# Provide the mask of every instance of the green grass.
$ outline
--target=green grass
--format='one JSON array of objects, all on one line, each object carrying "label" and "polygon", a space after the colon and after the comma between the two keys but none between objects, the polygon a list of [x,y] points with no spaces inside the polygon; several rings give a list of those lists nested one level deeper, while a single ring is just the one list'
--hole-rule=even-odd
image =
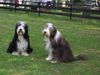
[{"label": "green grass", "polygon": [[[74,18],[71,20],[69,20],[69,17],[60,16],[43,14],[39,17],[38,14],[34,13],[16,12],[12,11],[12,12],[5,10],[0,10],[0,75],[100,75],[100,22],[99,20],[87,19]],[[88,60],[84,61],[75,61],[71,63],[62,63],[52,64],[48,62],[45,61],[46,53],[44,47],[43,37],[41,33],[42,30],[46,22],[51,22],[55,24],[57,28],[61,31],[62,35],[69,41],[73,51],[73,55],[84,54],[87,56]],[[21,20],[24,21],[26,21],[29,25],[29,32],[31,45],[33,49],[34,49],[32,54],[28,57],[20,56],[13,56],[9,54],[6,53],[7,48],[9,44],[12,39],[14,34],[14,30],[16,22]]]}]

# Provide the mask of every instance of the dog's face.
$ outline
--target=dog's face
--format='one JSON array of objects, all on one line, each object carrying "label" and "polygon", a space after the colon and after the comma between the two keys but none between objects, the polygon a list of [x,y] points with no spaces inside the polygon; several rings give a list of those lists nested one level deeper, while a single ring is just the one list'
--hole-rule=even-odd
[{"label": "dog's face", "polygon": [[20,23],[19,21],[16,25],[16,31],[17,35],[23,36],[21,35],[23,35],[28,31],[28,27],[26,23],[22,21]]},{"label": "dog's face", "polygon": [[44,36],[49,37],[54,37],[56,33],[57,30],[56,29],[52,23],[47,23],[42,32]]}]

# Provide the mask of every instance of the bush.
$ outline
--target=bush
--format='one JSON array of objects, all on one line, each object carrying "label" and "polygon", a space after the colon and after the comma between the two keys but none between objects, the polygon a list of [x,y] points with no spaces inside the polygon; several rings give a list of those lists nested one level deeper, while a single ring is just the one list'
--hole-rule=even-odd
[{"label": "bush", "polygon": [[81,0],[74,0],[74,2],[81,2]]}]

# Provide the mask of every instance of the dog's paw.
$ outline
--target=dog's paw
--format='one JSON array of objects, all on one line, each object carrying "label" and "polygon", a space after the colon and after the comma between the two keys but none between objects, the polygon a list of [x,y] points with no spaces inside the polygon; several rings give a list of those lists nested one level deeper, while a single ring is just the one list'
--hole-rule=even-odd
[{"label": "dog's paw", "polygon": [[53,60],[49,62],[53,63],[57,63],[59,61],[55,60]]},{"label": "dog's paw", "polygon": [[29,56],[29,54],[25,52],[22,52],[21,55],[25,56]]},{"label": "dog's paw", "polygon": [[52,57],[49,57],[45,58],[46,61],[48,61],[52,60]]},{"label": "dog's paw", "polygon": [[14,55],[18,56],[20,54],[17,52],[13,52],[12,55]]}]

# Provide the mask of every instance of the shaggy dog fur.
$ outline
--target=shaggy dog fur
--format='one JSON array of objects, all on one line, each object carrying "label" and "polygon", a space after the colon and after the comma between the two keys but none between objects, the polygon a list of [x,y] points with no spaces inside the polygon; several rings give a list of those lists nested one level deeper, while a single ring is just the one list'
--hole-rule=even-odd
[{"label": "shaggy dog fur", "polygon": [[[75,60],[75,59],[72,52],[71,48],[69,44],[62,36],[60,32],[60,31],[57,30],[52,23],[47,23],[42,32],[44,36],[45,45],[45,49],[46,49],[48,53],[48,57],[46,59],[47,61],[51,61],[51,63],[56,63],[60,61],[61,62],[70,62],[74,60]],[[79,59],[84,57],[79,56]]]},{"label": "shaggy dog fur", "polygon": [[15,33],[13,39],[10,44],[7,50],[7,52],[12,54],[13,55],[17,55],[21,54],[22,55],[27,56],[32,52],[32,48],[30,46],[30,42],[28,32],[28,26],[25,22],[21,21],[17,23],[15,29]]}]

